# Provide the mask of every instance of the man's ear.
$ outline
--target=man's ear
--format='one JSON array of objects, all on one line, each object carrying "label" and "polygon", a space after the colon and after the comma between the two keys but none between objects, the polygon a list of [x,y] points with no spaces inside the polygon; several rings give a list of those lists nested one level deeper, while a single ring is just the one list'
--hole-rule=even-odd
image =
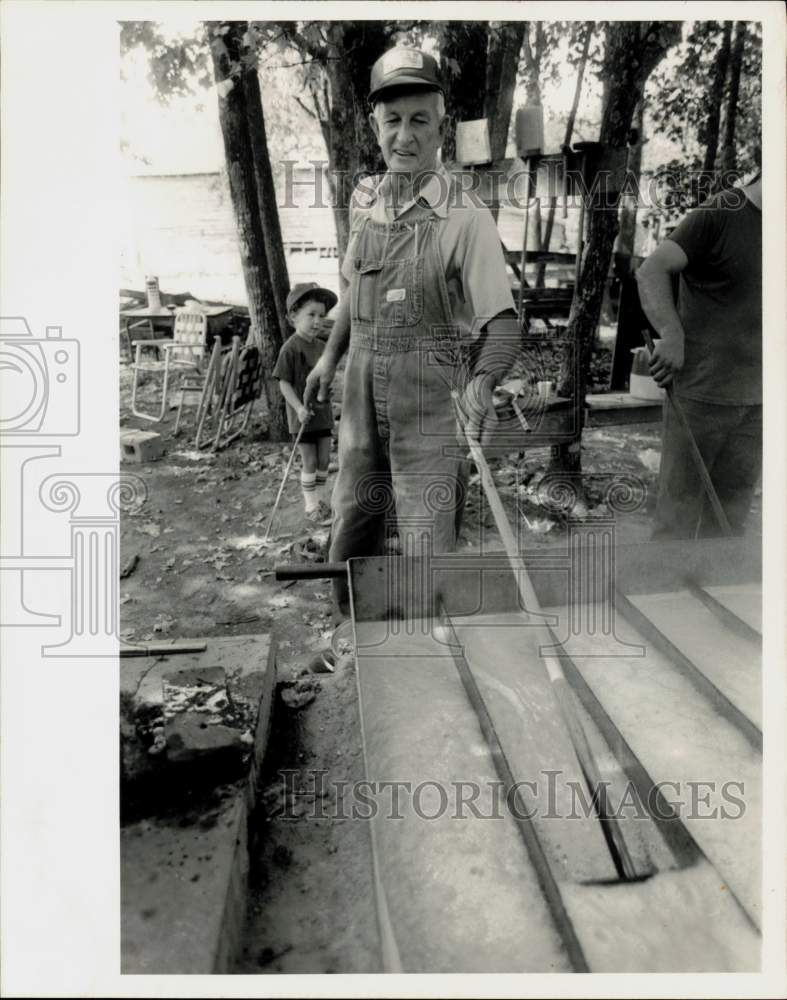
[{"label": "man's ear", "polygon": [[380,135],[379,130],[379,123],[376,117],[376,115],[373,108],[373,110],[368,117],[370,126],[376,138],[379,142]]}]

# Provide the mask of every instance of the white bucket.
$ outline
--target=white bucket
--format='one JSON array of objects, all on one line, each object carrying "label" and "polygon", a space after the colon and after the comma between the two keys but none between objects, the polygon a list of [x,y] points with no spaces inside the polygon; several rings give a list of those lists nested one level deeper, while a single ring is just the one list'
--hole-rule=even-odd
[{"label": "white bucket", "polygon": [[630,395],[634,398],[651,401],[661,401],[665,395],[665,390],[659,387],[651,375],[636,375],[632,373],[630,377]]}]

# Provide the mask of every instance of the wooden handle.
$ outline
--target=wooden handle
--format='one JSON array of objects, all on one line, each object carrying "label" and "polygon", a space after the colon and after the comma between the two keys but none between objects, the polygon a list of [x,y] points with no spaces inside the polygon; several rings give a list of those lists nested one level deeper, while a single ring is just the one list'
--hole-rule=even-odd
[{"label": "wooden handle", "polygon": [[[573,748],[590,793],[614,864],[620,877],[629,880],[641,877],[632,859],[615,817],[609,815],[605,792],[600,770],[575,707],[573,694],[557,656],[542,653],[541,657],[548,675]],[[509,564],[513,572],[522,605],[537,627],[541,628],[549,646],[556,646],[555,638],[548,627],[547,616],[542,613],[539,601],[518,548],[517,542],[480,445],[466,434],[461,416],[458,393],[454,389],[452,393],[456,409],[457,419],[479,471],[483,488],[505,548]]]}]

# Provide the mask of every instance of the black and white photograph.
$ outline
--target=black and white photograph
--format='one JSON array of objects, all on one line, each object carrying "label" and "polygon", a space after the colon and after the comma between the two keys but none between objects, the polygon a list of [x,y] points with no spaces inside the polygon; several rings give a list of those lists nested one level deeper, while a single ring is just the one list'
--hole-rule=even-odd
[{"label": "black and white photograph", "polygon": [[711,3],[19,3],[3,10],[3,256],[1,329],[4,992],[11,996],[419,995],[780,997],[785,991],[785,281],[785,22],[781,3]]}]

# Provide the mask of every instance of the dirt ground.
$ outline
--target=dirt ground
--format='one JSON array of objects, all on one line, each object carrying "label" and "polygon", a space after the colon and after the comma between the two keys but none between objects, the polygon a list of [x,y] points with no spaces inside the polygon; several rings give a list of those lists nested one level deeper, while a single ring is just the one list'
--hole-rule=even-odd
[{"label": "dirt ground", "polygon": [[[273,568],[277,563],[315,558],[327,539],[327,528],[315,532],[304,525],[296,461],[268,544],[263,537],[290,448],[265,441],[264,405],[260,405],[246,436],[216,455],[193,449],[193,422],[186,416],[180,437],[173,437],[174,412],[154,429],[162,434],[166,454],[157,462],[122,467],[140,476],[147,488],[147,500],[121,519],[121,567],[135,566],[120,582],[121,636],[128,641],[272,632],[277,640],[279,680],[295,677],[332,635],[330,589],[328,581],[276,583]],[[258,837],[253,860],[254,883],[244,953],[237,972],[372,972],[377,954],[368,833],[363,823],[308,817],[314,797],[286,794],[279,771],[295,771],[294,788],[309,790],[309,769],[328,769],[327,781],[362,778],[362,760],[353,665],[349,664],[335,673],[319,675],[312,703],[293,710],[277,700]],[[655,424],[587,430],[583,442],[583,466],[588,476],[588,518],[605,513],[603,485],[612,473],[637,475],[647,490],[647,503],[617,520],[620,541],[646,541],[659,459],[659,428]],[[498,457],[492,468],[512,523],[528,518],[527,546],[539,547],[565,543],[566,525],[539,502],[538,483],[549,457],[545,448]],[[472,493],[465,513],[464,544],[496,542],[489,511],[479,526],[479,504]],[[130,413],[130,370],[121,367],[121,427],[152,427]]]}]

